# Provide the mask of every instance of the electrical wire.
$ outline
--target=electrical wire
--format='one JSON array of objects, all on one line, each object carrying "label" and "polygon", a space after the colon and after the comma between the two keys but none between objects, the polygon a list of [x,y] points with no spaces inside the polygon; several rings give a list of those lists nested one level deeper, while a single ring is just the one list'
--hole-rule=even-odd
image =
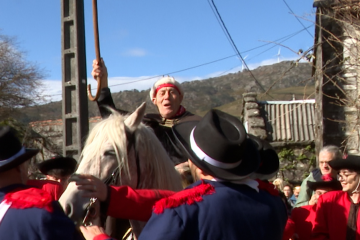
[{"label": "electrical wire", "polygon": [[305,26],[295,14],[285,0],[283,0],[283,1],[290,11],[295,17],[299,23],[303,26],[304,30],[305,28],[306,30],[311,37],[314,38],[312,34],[309,32]]},{"label": "electrical wire", "polygon": [[[107,87],[113,87],[123,85],[125,85],[137,82],[144,81],[160,77],[165,75],[169,75],[189,70],[207,65],[221,61],[237,56],[237,54],[233,54],[235,55],[232,55],[215,60],[201,64],[183,69],[163,74],[146,78],[128,82],[110,85]],[[280,41],[280,43],[289,39],[304,31],[306,29],[302,29],[298,31],[285,36],[275,40],[273,42],[277,42]],[[263,47],[272,44],[272,42],[270,42],[263,44],[253,48],[244,51],[241,53],[246,53]],[[239,66],[237,66],[225,71],[219,75],[217,76],[220,76],[234,69]],[[253,57],[249,59],[251,59],[271,49],[276,46],[274,46],[270,48]],[[54,94],[51,96],[57,96],[63,94]],[[307,29],[313,26],[313,25],[309,26],[305,28]],[[98,89],[96,88],[92,88],[92,90]],[[285,40],[281,41],[280,40],[284,39],[285,37]]]},{"label": "electrical wire", "polygon": [[[273,42],[277,43],[275,42],[282,43],[293,37],[301,32],[306,30],[314,25],[314,24],[309,26],[305,28],[304,28],[296,33],[291,34],[286,37],[282,37],[285,38],[284,40],[280,41],[278,41],[282,39],[276,40]],[[276,47],[278,45],[275,45],[271,47],[266,49],[263,51],[254,56],[253,56],[247,60],[250,60],[270,50]],[[271,42],[267,44],[272,44],[272,42]]]},{"label": "electrical wire", "polygon": [[242,64],[244,64],[246,68],[249,72],[252,77],[256,83],[261,89],[264,92],[266,92],[265,88],[261,85],[261,84],[256,78],[253,74],[251,70],[249,68],[247,64],[242,56],[239,51],[230,34],[216,6],[214,2],[214,0],[211,0],[213,6],[217,15],[218,19],[219,18],[223,28],[224,28],[227,35],[230,40],[231,44],[235,50],[235,51],[241,60]]}]

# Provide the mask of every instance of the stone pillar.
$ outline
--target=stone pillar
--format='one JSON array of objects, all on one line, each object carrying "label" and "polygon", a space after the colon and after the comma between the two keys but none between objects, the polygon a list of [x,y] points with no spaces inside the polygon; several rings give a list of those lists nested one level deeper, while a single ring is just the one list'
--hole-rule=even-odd
[{"label": "stone pillar", "polygon": [[265,122],[263,118],[260,113],[260,110],[259,105],[256,98],[257,94],[253,92],[249,92],[251,93],[244,93],[243,96],[243,122],[249,134],[251,134],[258,137],[264,140],[267,136],[265,128]]}]

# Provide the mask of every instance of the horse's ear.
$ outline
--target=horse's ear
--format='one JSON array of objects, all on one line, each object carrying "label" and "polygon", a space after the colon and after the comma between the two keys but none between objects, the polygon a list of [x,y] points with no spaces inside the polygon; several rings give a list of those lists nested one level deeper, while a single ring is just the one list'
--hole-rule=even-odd
[{"label": "horse's ear", "polygon": [[125,125],[131,130],[133,130],[137,128],[137,127],[141,122],[145,113],[146,105],[146,103],[144,102],[124,121]]}]

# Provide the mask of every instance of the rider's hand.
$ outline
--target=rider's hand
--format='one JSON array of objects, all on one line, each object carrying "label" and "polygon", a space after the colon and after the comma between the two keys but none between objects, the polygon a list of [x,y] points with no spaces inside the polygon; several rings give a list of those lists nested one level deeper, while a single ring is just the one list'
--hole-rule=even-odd
[{"label": "rider's hand", "polygon": [[99,77],[101,78],[101,84],[102,88],[108,87],[108,74],[106,66],[102,58],[100,65],[99,62],[95,59],[93,62],[92,66],[93,68],[91,74],[94,78],[94,79],[98,79],[96,78]]},{"label": "rider's hand", "polygon": [[105,183],[104,183],[99,179],[91,175],[85,174],[79,174],[78,176],[78,180],[76,180],[76,186],[77,184],[79,190],[87,190],[83,192],[83,197],[90,198],[96,198],[100,200],[100,201],[104,201],[107,199],[108,189]]},{"label": "rider's hand", "polygon": [[102,235],[100,234],[105,234],[105,232],[103,228],[96,226],[87,226],[89,227],[80,226],[80,231],[81,231],[83,235],[86,240],[93,240],[95,236]]}]

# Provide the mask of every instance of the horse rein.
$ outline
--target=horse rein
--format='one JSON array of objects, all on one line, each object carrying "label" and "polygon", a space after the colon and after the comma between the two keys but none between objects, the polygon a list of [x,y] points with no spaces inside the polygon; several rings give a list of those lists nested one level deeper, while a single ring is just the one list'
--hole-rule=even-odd
[{"label": "horse rein", "polygon": [[[128,155],[132,147],[135,151],[136,164],[137,174],[137,181],[136,188],[139,188],[140,182],[140,176],[141,172],[140,167],[140,161],[138,151],[136,151],[136,143],[134,133],[130,134],[127,130],[126,133],[128,146],[127,144],[127,153]],[[89,220],[94,216],[95,216],[96,212],[94,204],[97,202],[97,198],[90,198],[90,201],[86,209],[86,213],[82,223],[85,226],[91,226],[92,224]],[[115,185],[117,184],[120,177],[119,168],[119,166],[114,169],[114,170],[111,175],[104,180],[104,183],[109,186],[110,185]]]}]

